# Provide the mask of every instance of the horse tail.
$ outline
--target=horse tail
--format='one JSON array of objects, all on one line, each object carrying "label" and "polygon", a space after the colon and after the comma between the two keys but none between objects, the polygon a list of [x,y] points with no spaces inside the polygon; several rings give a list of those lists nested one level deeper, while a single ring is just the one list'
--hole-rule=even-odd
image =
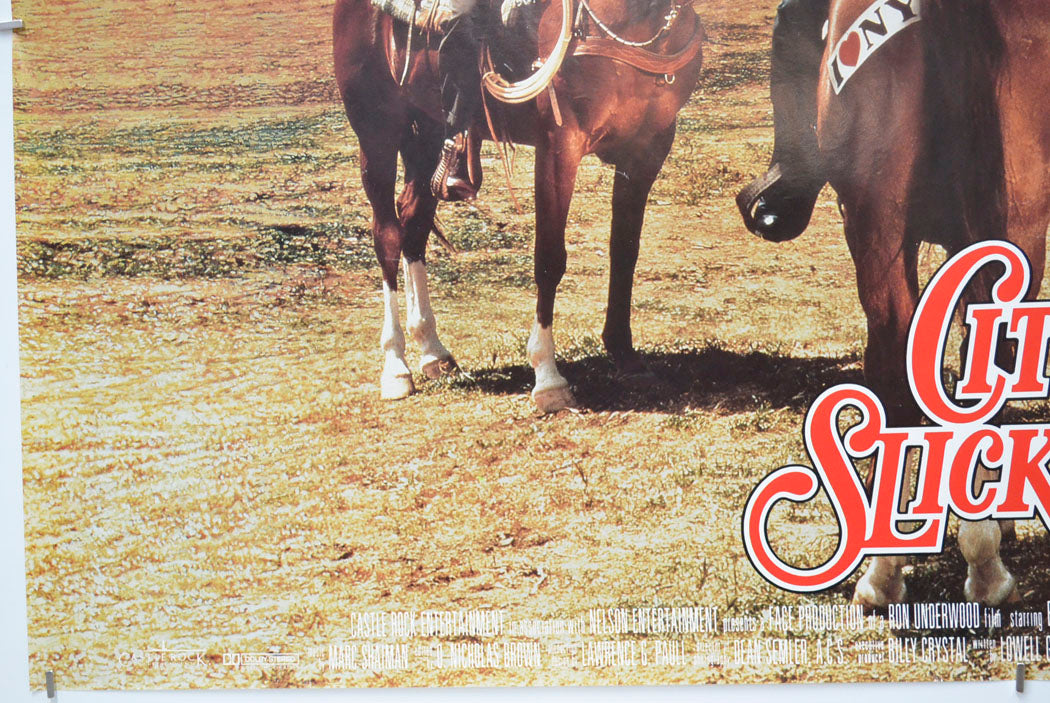
[{"label": "horse tail", "polygon": [[921,30],[925,56],[924,125],[908,211],[909,229],[918,239],[938,243],[952,253],[978,240],[1007,237],[1007,211],[1005,161],[998,98],[999,79],[1005,53],[1005,42],[999,31],[992,5],[995,0],[923,0]]}]

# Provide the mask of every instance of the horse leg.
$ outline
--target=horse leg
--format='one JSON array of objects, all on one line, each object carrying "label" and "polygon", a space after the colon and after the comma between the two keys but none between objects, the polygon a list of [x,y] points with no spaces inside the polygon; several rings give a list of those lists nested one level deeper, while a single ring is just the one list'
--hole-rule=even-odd
[{"label": "horse leg", "polygon": [[904,236],[903,208],[892,194],[883,193],[880,201],[864,200],[844,207],[844,226],[847,243],[857,271],[857,289],[867,322],[867,345],[864,351],[864,381],[876,394],[885,406],[887,419],[891,426],[910,426],[920,420],[919,409],[911,397],[907,382],[906,353],[911,318],[919,303],[919,245]]},{"label": "horse leg", "polygon": [[[910,321],[918,302],[917,245],[900,236],[890,238],[888,232],[904,232],[903,213],[895,202],[903,202],[890,196],[877,201],[858,198],[849,199],[845,208],[845,232],[856,270],[859,296],[868,321],[868,338],[864,364],[865,382],[879,397],[886,408],[889,423],[893,426],[906,426],[918,422],[918,411],[908,395],[905,359]],[[904,601],[906,589],[901,571],[907,559],[899,556],[880,556],[872,559],[868,569],[857,584],[853,602],[869,608],[882,608],[891,603]],[[910,461],[903,486],[910,486]]]},{"label": "horse leg", "polygon": [[372,230],[374,247],[383,277],[384,318],[380,343],[385,360],[380,380],[381,397],[388,400],[401,399],[415,392],[411,373],[405,361],[405,338],[400,325],[397,295],[397,277],[402,245],[402,228],[396,211],[394,197],[397,172],[397,148],[403,123],[403,114],[395,110],[393,115],[382,111],[368,100],[357,101],[351,86],[343,89],[347,116],[359,142],[362,183],[373,212]]},{"label": "horse leg", "polygon": [[[1037,299],[1043,281],[1046,258],[1046,236],[1050,221],[1050,183],[1041,184],[1042,192],[1019,197],[1015,187],[1008,218],[1009,226],[1009,239],[1025,252],[1031,264],[1031,284],[1026,299],[1030,301]],[[1015,520],[999,520],[1000,541],[1007,542],[1017,540]],[[959,542],[963,543],[963,529],[973,530],[975,536],[969,539],[980,541],[975,528],[969,528],[970,523],[965,523],[960,527]],[[978,590],[995,591],[995,586],[982,585],[979,570],[976,581]],[[1000,591],[1006,588],[1001,576],[992,576],[992,582],[998,581]],[[1007,354],[1007,364],[1017,363],[1014,356]],[[1012,600],[1017,593],[1011,592],[1006,595]],[[1026,205],[1038,203],[1036,207],[1023,207],[1022,203]],[[1003,571],[1007,577],[1012,578],[1004,567]],[[1000,363],[1003,368],[1011,368],[1011,366]],[[966,583],[974,576],[971,572]],[[999,552],[996,547],[996,559]],[[988,600],[993,605],[998,604]]]},{"label": "horse leg", "polygon": [[558,371],[555,360],[555,347],[552,330],[554,306],[557,287],[566,269],[565,229],[579,162],[583,155],[582,145],[574,133],[566,129],[550,140],[541,140],[536,148],[535,165],[536,237],[535,243],[534,274],[538,290],[537,295],[536,317],[527,346],[529,361],[535,372],[535,385],[531,396],[541,412],[552,413],[576,404],[567,380]]},{"label": "horse leg", "polygon": [[612,204],[612,221],[610,241],[610,274],[606,318],[602,336],[605,347],[615,363],[618,373],[629,379],[652,380],[654,376],[633,346],[631,327],[631,305],[634,275],[639,252],[640,239],[649,193],[674,140],[675,128],[673,123],[670,128],[657,135],[648,146],[616,159]]},{"label": "horse leg", "polygon": [[[853,597],[853,603],[861,605],[870,610],[886,608],[890,603],[901,603],[906,601],[907,591],[902,572],[908,561],[907,556],[878,556],[872,558],[867,570],[858,582]],[[904,475],[902,483],[903,488],[898,503],[898,510],[903,514],[911,498],[909,487],[911,486],[917,457],[908,457],[905,462]]]},{"label": "horse leg", "polygon": [[[962,553],[968,564],[967,577],[964,586],[964,596],[967,600],[993,606],[1009,601],[1014,602],[1019,600],[1015,579],[1006,568],[999,554],[999,550],[1002,538],[1002,530],[997,522],[989,519],[975,522],[963,521],[959,527],[958,542]],[[991,473],[980,467],[977,471],[987,479]]]},{"label": "horse leg", "polygon": [[428,183],[435,168],[441,147],[441,136],[436,130],[428,129],[429,124],[419,124],[419,134],[413,134],[410,129],[401,147],[406,185],[398,200],[403,236],[402,250],[405,269],[405,284],[408,331],[420,347],[422,353],[420,367],[426,378],[435,379],[452,372],[458,368],[455,361],[438,337],[435,317],[431,305],[426,270],[426,247],[438,203]]},{"label": "horse leg", "polygon": [[[967,575],[963,591],[966,600],[992,606],[1020,601],[1016,578],[1007,570],[1000,556],[1000,548],[1002,540],[1015,538],[1015,521],[998,521],[988,519],[980,521],[961,521],[958,537],[959,548],[968,565]],[[993,472],[979,465],[976,476],[978,486],[989,480],[1000,480],[1000,471]],[[1033,272],[1033,277],[1041,279],[1041,274]]]},{"label": "horse leg", "polygon": [[[384,356],[384,364],[380,381],[381,397],[386,400],[402,399],[412,394],[415,390],[412,376],[405,359],[405,337],[400,325],[397,295],[397,281],[401,242],[401,229],[392,207],[388,210],[384,207],[382,213],[376,215],[373,224],[374,246],[381,265],[383,281],[384,318],[380,343]],[[393,187],[389,191],[391,202],[393,197]]]}]

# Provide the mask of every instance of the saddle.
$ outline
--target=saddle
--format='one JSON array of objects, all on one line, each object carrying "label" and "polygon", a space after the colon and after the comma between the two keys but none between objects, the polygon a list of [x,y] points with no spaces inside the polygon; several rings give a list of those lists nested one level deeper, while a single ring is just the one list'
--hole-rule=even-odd
[{"label": "saddle", "polygon": [[[635,42],[620,37],[600,20],[586,0],[551,0],[562,6],[562,24],[556,47],[546,59],[527,59],[534,73],[514,82],[508,82],[494,69],[487,47],[482,48],[480,57],[483,91],[501,103],[524,103],[545,92],[549,95],[556,125],[563,124],[552,80],[566,56],[587,56],[604,57],[654,76],[660,84],[669,85],[675,82],[675,74],[698,56],[706,34],[693,11],[686,14],[692,26],[687,41],[676,50],[654,51],[651,47],[678,25],[684,0],[671,0],[663,25],[648,41]],[[393,19],[400,20],[424,34],[441,36],[454,20],[474,11],[477,4],[482,3],[494,14],[499,1],[499,20],[512,34],[524,36],[536,31],[539,17],[529,17],[532,12],[542,10],[538,0],[379,0],[369,0],[375,7]],[[453,158],[443,158],[434,178],[432,191],[441,199],[461,199],[442,184],[449,173],[454,173],[465,186],[464,190],[476,192],[481,183],[480,145],[483,136],[473,127],[465,137],[445,146]],[[412,69],[412,31],[408,32],[404,57],[398,60],[399,49],[390,22],[382,28],[384,45],[393,77],[403,86]],[[489,132],[498,144],[502,141],[496,133],[487,106],[485,112]],[[499,62],[505,69],[518,62],[508,58]],[[509,169],[505,153],[501,150],[508,179]]]},{"label": "saddle", "polygon": [[[569,50],[561,55],[584,56],[602,56],[653,75],[671,77],[698,55],[706,35],[696,16],[691,14],[693,23],[688,41],[676,51],[668,53],[651,50],[648,45],[670,30],[678,18],[683,0],[673,0],[663,28],[648,42],[629,42],[617,36],[596,17],[586,0],[580,0],[573,17],[566,14],[562,32]],[[449,22],[473,9],[475,5],[489,0],[370,0],[377,9],[422,31],[432,34],[442,35]],[[499,5],[500,20],[505,27],[527,32],[531,23],[521,16],[531,9],[535,9],[539,0],[503,0]],[[487,87],[500,88],[500,78],[485,75]],[[505,102],[524,102],[525,99],[510,99],[496,91],[491,91],[496,99]],[[592,33],[588,16],[597,26],[597,34]],[[552,66],[557,69],[561,59]]]},{"label": "saddle", "polygon": [[[434,35],[444,35],[444,29],[453,20],[471,11],[476,3],[487,0],[371,0],[372,5],[379,10],[424,32]],[[504,0],[500,5],[500,15],[504,25],[509,25],[516,11],[526,6],[535,4],[538,0]]]}]

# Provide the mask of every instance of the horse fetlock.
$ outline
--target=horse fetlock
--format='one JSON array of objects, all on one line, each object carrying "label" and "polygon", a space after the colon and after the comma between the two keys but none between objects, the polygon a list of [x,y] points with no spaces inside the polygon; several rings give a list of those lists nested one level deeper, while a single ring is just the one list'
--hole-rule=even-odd
[{"label": "horse fetlock", "polygon": [[659,379],[642,357],[632,347],[624,351],[620,350],[609,352],[616,369],[616,374],[619,380],[630,385],[637,385],[648,386],[658,383]]},{"label": "horse fetlock", "polygon": [[439,339],[436,329],[436,320],[430,315],[429,317],[410,319],[407,325],[409,333],[420,348],[425,362],[431,360],[451,357],[451,354]]},{"label": "horse fetlock", "polygon": [[997,606],[1009,601],[1015,601],[1019,600],[1015,577],[1008,571],[1000,560],[996,559],[984,568],[972,566],[968,568],[968,574],[964,587],[964,595],[966,600],[990,606]]},{"label": "horse fetlock", "polygon": [[414,317],[410,315],[406,323],[407,330],[410,336],[421,346],[422,346],[432,339],[436,339],[436,321],[432,316],[426,317]]},{"label": "horse fetlock", "polygon": [[978,521],[980,522],[963,521],[959,527],[958,542],[962,553],[968,564],[972,566],[983,565],[998,559],[999,550],[1002,537],[1002,533],[998,523],[991,520]]},{"label": "horse fetlock", "polygon": [[958,539],[960,549],[968,565],[967,579],[964,585],[964,595],[967,600],[990,605],[998,605],[1009,599],[1016,590],[1016,580],[1005,567],[999,555],[999,550],[1002,538],[1002,530],[998,522],[990,520],[976,522],[966,521],[960,525]]},{"label": "horse fetlock", "polygon": [[552,327],[548,326],[544,327],[537,322],[535,322],[532,327],[527,345],[527,352],[530,362],[534,367],[540,362],[549,358],[553,358],[554,352],[554,344]]},{"label": "horse fetlock", "polygon": [[[555,356],[555,349],[552,327],[544,327],[536,323],[532,329],[527,346],[527,352],[530,365],[536,370],[538,378],[541,373],[545,375],[557,375]],[[537,382],[539,386],[539,377]]]}]

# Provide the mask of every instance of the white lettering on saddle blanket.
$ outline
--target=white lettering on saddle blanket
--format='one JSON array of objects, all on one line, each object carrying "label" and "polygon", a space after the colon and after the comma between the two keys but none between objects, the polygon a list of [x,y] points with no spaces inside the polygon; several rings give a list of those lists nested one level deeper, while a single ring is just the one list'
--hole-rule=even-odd
[{"label": "white lettering on saddle blanket", "polygon": [[831,54],[828,65],[830,80],[836,94],[840,94],[844,86],[863,64],[893,37],[907,27],[921,20],[921,0],[876,0],[841,37]]}]

